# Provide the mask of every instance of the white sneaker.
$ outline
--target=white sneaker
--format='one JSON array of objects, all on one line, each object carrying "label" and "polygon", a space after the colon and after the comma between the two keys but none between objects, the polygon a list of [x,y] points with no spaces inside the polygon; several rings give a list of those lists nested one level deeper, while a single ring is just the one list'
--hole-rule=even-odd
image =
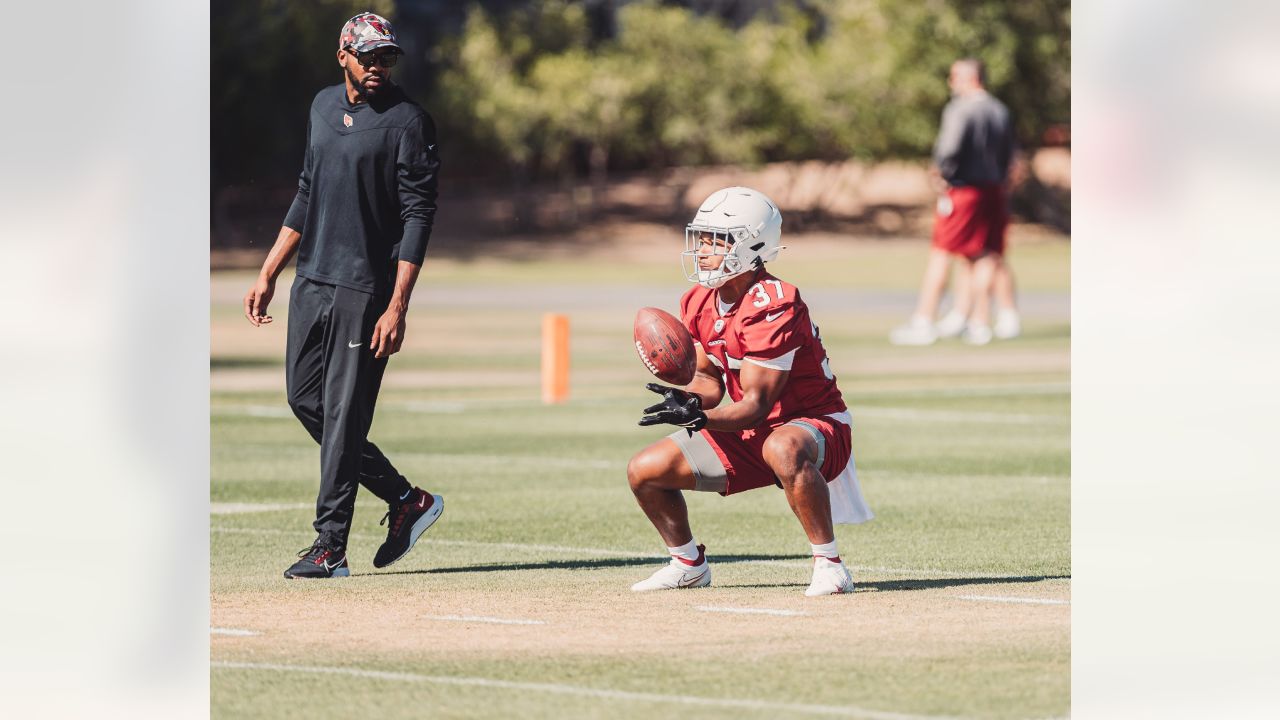
[{"label": "white sneaker", "polygon": [[909,322],[892,330],[889,337],[891,344],[909,346],[926,346],[935,343],[938,338],[938,334],[932,322],[925,318],[913,316]]},{"label": "white sneaker", "polygon": [[997,318],[993,329],[995,338],[1004,340],[1018,337],[1021,332],[1020,316],[1016,310],[1003,309],[997,312]]},{"label": "white sneaker", "polygon": [[966,326],[967,318],[959,313],[952,311],[945,316],[935,327],[938,337],[943,338],[955,338],[960,336],[963,332]]},{"label": "white sneaker", "polygon": [[966,329],[963,336],[963,341],[968,344],[973,345],[988,345],[992,340],[993,335],[991,327],[986,325],[978,325],[970,324]]},{"label": "white sneaker", "polygon": [[805,595],[810,597],[854,592],[854,585],[851,575],[842,562],[834,562],[824,557],[815,557],[811,586],[805,591]]},{"label": "white sneaker", "polygon": [[700,563],[691,566],[680,558],[672,557],[671,562],[654,573],[647,579],[634,584],[630,589],[635,592],[642,592],[658,590],[705,587],[711,585],[711,571],[705,557],[704,546],[698,545]]}]

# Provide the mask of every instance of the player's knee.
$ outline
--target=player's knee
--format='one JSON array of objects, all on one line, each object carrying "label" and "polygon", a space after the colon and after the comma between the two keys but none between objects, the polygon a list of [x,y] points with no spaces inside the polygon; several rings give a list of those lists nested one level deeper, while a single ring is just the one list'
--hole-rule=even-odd
[{"label": "player's knee", "polygon": [[649,447],[633,456],[628,464],[627,473],[629,483],[633,490],[652,484],[659,484],[670,473],[671,465],[670,460],[657,448]]},{"label": "player's knee", "polygon": [[765,442],[762,448],[762,455],[765,461],[784,485],[793,482],[809,459],[808,447],[804,437],[796,434],[775,432]]},{"label": "player's knee", "polygon": [[627,467],[627,476],[629,484],[633,490],[638,489],[654,479],[656,475],[656,464],[649,449],[638,453],[631,458]]}]

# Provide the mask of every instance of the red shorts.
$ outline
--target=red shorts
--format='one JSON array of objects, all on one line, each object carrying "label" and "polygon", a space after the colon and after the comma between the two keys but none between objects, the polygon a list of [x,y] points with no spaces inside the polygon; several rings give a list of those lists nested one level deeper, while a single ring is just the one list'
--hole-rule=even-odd
[{"label": "red shorts", "polygon": [[[1005,190],[999,185],[952,187],[948,189],[945,198],[940,199],[935,221],[933,236],[933,247],[973,260],[986,254],[1003,254],[1005,250],[1005,237],[1009,216]],[[950,213],[944,214],[948,200],[950,204]]]},{"label": "red shorts", "polygon": [[776,428],[791,423],[802,423],[816,429],[824,440],[821,448],[823,455],[819,470],[828,482],[838,477],[848,464],[851,454],[851,426],[825,416],[813,417],[792,418],[776,425],[736,432],[701,431],[723,465],[727,477],[725,487],[721,494],[725,495],[777,484],[776,476],[762,456],[764,443]]}]

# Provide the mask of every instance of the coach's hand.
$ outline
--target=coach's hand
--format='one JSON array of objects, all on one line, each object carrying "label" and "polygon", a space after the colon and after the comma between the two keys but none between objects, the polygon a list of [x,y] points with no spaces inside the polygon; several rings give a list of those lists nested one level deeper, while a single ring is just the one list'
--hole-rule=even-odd
[{"label": "coach's hand", "polygon": [[658,424],[670,424],[685,428],[691,433],[701,429],[706,425],[707,417],[701,406],[701,397],[677,388],[660,385],[656,383],[647,383],[647,389],[663,396],[663,401],[644,409],[645,416],[638,422],[639,426],[648,426]]},{"label": "coach's hand", "polygon": [[274,293],[274,281],[268,277],[260,276],[256,282],[247,293],[244,299],[245,314],[248,319],[255,327],[272,322],[272,317],[266,314],[268,306]]},{"label": "coach's hand", "polygon": [[393,305],[386,310],[374,326],[370,343],[370,347],[374,352],[376,358],[385,358],[399,351],[403,342],[406,324],[404,310]]}]

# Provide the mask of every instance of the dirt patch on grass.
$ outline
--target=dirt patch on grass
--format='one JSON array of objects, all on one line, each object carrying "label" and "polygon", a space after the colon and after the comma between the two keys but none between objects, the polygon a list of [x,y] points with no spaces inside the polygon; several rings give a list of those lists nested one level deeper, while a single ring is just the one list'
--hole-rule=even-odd
[{"label": "dirt patch on grass", "polygon": [[[828,645],[833,627],[863,655],[903,658],[970,652],[977,646],[1068,644],[1070,606],[968,601],[957,597],[965,592],[948,588],[902,592],[863,590],[851,596],[804,598],[801,583],[785,598],[774,589],[736,588],[633,594],[625,586],[587,591],[509,593],[430,589],[357,587],[362,578],[341,581],[353,586],[340,592],[308,592],[309,588],[292,586],[279,592],[221,593],[212,599],[212,625],[262,632],[254,637],[214,636],[213,654],[322,652],[327,657],[343,658],[356,654],[415,654],[427,648],[441,656],[520,657],[530,655],[668,654],[677,639],[684,655],[712,660],[724,655],[726,638],[732,638],[734,656],[765,658],[778,653],[819,653]],[[1066,582],[1048,581],[1031,585],[983,585],[982,594],[1068,600],[1069,589]],[[805,613],[800,616],[766,616],[702,611],[697,607],[760,608]],[[448,616],[543,623],[519,624],[441,619]]]}]

